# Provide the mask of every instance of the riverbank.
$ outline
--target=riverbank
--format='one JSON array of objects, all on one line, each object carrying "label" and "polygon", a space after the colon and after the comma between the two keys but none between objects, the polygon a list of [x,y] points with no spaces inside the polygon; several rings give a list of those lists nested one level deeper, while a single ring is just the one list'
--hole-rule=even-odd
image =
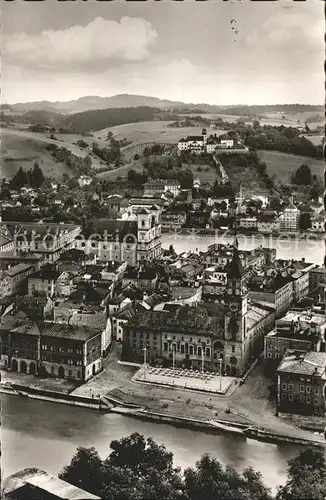
[{"label": "riverbank", "polygon": [[[237,235],[242,237],[251,236],[255,236],[262,239],[267,238],[276,238],[282,241],[286,241],[290,239],[299,239],[303,241],[308,240],[317,240],[317,241],[325,239],[325,235],[324,232],[303,231],[289,232],[260,232],[256,230],[244,230],[238,227],[237,231]],[[162,228],[162,234],[166,235],[170,235],[175,238],[185,236],[213,236],[222,238],[226,236],[234,236],[236,232],[232,229],[227,227],[225,228],[205,228],[183,227],[174,229],[168,228]]]},{"label": "riverbank", "polygon": [[58,393],[54,391],[44,390],[16,384],[5,383],[0,385],[0,393],[33,399],[86,408],[109,413],[115,413],[126,416],[145,421],[151,421],[160,424],[167,424],[177,427],[194,430],[211,434],[235,434],[245,439],[252,439],[264,442],[276,444],[281,443],[288,443],[308,446],[325,447],[325,441],[322,437],[312,434],[307,438],[289,434],[281,434],[252,425],[248,422],[244,423],[240,417],[236,418],[234,422],[229,418],[200,419],[195,417],[186,417],[181,414],[159,413],[138,405],[110,395],[95,397],[80,396],[71,394]]},{"label": "riverbank", "polygon": [[132,410],[124,408],[117,408],[113,407],[110,411],[116,413],[146,421],[153,421],[157,423],[168,424],[178,427],[200,431],[212,434],[228,433],[242,436],[244,440],[248,439],[252,439],[273,444],[286,443],[296,444],[306,446],[312,446],[320,448],[325,448],[326,444],[324,440],[320,439],[308,439],[279,434],[239,423],[233,423],[226,420],[219,419],[206,421],[173,415],[168,415],[160,413],[156,413],[144,410]]}]

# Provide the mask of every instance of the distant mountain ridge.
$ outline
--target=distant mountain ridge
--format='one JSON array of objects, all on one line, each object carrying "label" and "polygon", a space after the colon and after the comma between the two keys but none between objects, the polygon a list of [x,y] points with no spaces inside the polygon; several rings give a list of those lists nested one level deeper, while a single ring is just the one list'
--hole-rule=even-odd
[{"label": "distant mountain ridge", "polygon": [[31,111],[45,111],[64,115],[96,110],[123,108],[150,107],[161,109],[174,110],[187,110],[195,112],[219,113],[232,114],[244,116],[245,112],[250,115],[270,111],[289,113],[294,112],[308,111],[323,112],[323,105],[280,104],[263,106],[263,105],[250,106],[244,105],[229,105],[225,106],[217,105],[213,105],[202,103],[198,104],[175,101],[149,96],[128,94],[119,94],[110,97],[90,96],[82,97],[78,99],[65,102],[58,101],[54,102],[46,101],[31,102],[11,104],[4,104],[0,106],[0,111],[4,113],[25,113]]}]

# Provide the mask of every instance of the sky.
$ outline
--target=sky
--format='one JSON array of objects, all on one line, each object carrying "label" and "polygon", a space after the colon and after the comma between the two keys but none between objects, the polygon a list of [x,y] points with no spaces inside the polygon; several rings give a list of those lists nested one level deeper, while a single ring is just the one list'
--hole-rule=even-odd
[{"label": "sky", "polygon": [[45,2],[16,2],[1,2],[2,59],[1,92],[1,103],[40,101],[66,101],[92,95],[107,96],[124,93],[146,95],[186,102],[217,104],[262,104],[289,103],[324,104],[324,1],[318,0],[300,2],[281,0],[270,2],[228,1],[214,0],[198,2],[191,0],[180,2],[169,0],[140,2],[120,0],[108,2],[91,1],[61,2],[49,0]]}]

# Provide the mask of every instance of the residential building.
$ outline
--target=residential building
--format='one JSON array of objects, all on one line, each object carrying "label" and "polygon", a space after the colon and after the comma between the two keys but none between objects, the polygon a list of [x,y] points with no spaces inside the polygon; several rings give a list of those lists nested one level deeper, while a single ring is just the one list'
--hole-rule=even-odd
[{"label": "residential building", "polygon": [[54,314],[53,318],[55,323],[60,323],[91,328],[102,332],[102,346],[101,344],[102,353],[106,353],[112,341],[112,336],[111,325],[106,316],[105,310],[102,306],[94,305],[86,305],[82,302],[75,302],[69,299],[62,301],[56,301],[54,307]]},{"label": "residential building", "polygon": [[51,264],[45,264],[40,270],[33,274],[28,277],[28,295],[41,294],[43,293],[47,295],[52,296],[56,293],[57,289],[56,285],[59,277],[62,274],[55,265]]},{"label": "residential building", "polygon": [[293,201],[293,197],[290,197],[289,204],[281,213],[280,218],[280,231],[296,232],[299,228],[299,224],[300,210],[295,206]]},{"label": "residential building", "polygon": [[11,252],[14,250],[14,242],[12,238],[9,234],[9,232],[7,232],[7,234],[2,233],[0,227],[0,254],[4,253]]},{"label": "residential building", "polygon": [[92,182],[92,178],[88,176],[84,175],[83,175],[79,177],[78,182],[80,187],[84,187],[90,185]]},{"label": "residential building", "polygon": [[309,274],[309,291],[313,291],[322,285],[325,286],[326,284],[326,279],[325,281],[326,274],[325,267],[323,266],[318,266],[311,270]]},{"label": "residential building", "polygon": [[48,376],[86,381],[102,370],[102,354],[101,350],[102,338],[102,332],[91,328],[47,322],[41,322],[37,323],[28,319],[18,319],[13,316],[2,316],[0,324],[1,346],[1,361],[9,371],[32,374],[38,374],[43,377]]},{"label": "residential building", "polygon": [[287,351],[277,371],[277,414],[297,414],[307,416],[318,416],[323,417],[325,413],[326,385],[326,352]]},{"label": "residential building", "polygon": [[75,238],[81,233],[81,227],[75,224],[37,223],[5,222],[0,225],[0,232],[6,236],[12,238],[14,242],[14,252],[20,253],[23,252],[31,252],[44,257],[45,262],[55,262],[59,257],[61,253],[68,249],[73,247],[75,243]]},{"label": "residential building", "polygon": [[142,266],[137,268],[129,267],[125,270],[122,279],[122,287],[126,287],[128,285],[132,285],[136,286],[139,290],[149,292],[153,291],[155,288],[158,276],[157,275],[157,268],[149,265],[147,266]]},{"label": "residential building", "polygon": [[144,301],[132,301],[129,299],[127,299],[121,303],[120,308],[109,317],[109,321],[111,322],[112,333],[112,337],[119,342],[123,342],[123,337],[124,327],[128,322],[130,318],[143,311],[151,309],[150,305]]},{"label": "residential building", "polygon": [[257,217],[255,216],[242,216],[244,215],[240,216],[238,222],[239,228],[250,230],[256,230],[257,228]]},{"label": "residential building", "polygon": [[249,282],[248,285],[250,292],[250,299],[255,300],[271,303],[275,306],[276,314],[276,318],[282,316],[285,312],[289,310],[293,301],[293,280],[291,276],[286,276],[278,275],[272,278],[264,277],[256,277]]},{"label": "residential building", "polygon": [[175,213],[163,212],[161,218],[162,227],[162,231],[165,230],[165,231],[169,230],[174,231],[180,230],[184,225],[186,222],[186,214],[182,212],[178,213]]},{"label": "residential building", "polygon": [[275,328],[265,336],[265,343],[264,356],[267,364],[275,368],[279,365],[280,361],[287,350],[314,351],[319,352],[322,346],[325,342],[325,333],[326,321],[324,315],[315,313],[311,310],[299,311],[291,310],[282,318],[276,321]]},{"label": "residential building", "polygon": [[311,231],[314,232],[321,233],[325,232],[325,228],[326,212],[324,211],[311,217]]},{"label": "residential building", "polygon": [[219,145],[222,148],[233,148],[234,146],[234,140],[232,139],[221,139]]},{"label": "residential building", "polygon": [[7,270],[0,271],[0,298],[16,293],[18,290],[31,274],[35,272],[35,268],[33,264],[24,263],[20,263],[13,266],[9,266]]},{"label": "residential building", "polygon": [[272,233],[279,233],[280,229],[280,222],[279,218],[275,215],[268,215],[263,213],[258,216],[257,224],[257,228],[258,232],[271,234]]},{"label": "residential building", "polygon": [[174,197],[178,196],[180,192],[181,188],[181,186],[180,182],[176,179],[167,179],[165,182],[165,192],[169,192],[173,194]]}]

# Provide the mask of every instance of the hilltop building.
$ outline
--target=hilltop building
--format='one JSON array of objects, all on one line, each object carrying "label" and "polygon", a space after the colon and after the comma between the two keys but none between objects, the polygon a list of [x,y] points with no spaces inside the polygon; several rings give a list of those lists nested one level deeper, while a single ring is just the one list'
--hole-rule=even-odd
[{"label": "hilltop building", "polygon": [[204,152],[205,150],[205,146],[207,142],[207,131],[208,130],[204,129],[202,131],[202,135],[194,136],[189,136],[185,139],[183,138],[179,140],[177,145],[179,153],[183,151],[190,151],[196,154],[200,154]]}]

